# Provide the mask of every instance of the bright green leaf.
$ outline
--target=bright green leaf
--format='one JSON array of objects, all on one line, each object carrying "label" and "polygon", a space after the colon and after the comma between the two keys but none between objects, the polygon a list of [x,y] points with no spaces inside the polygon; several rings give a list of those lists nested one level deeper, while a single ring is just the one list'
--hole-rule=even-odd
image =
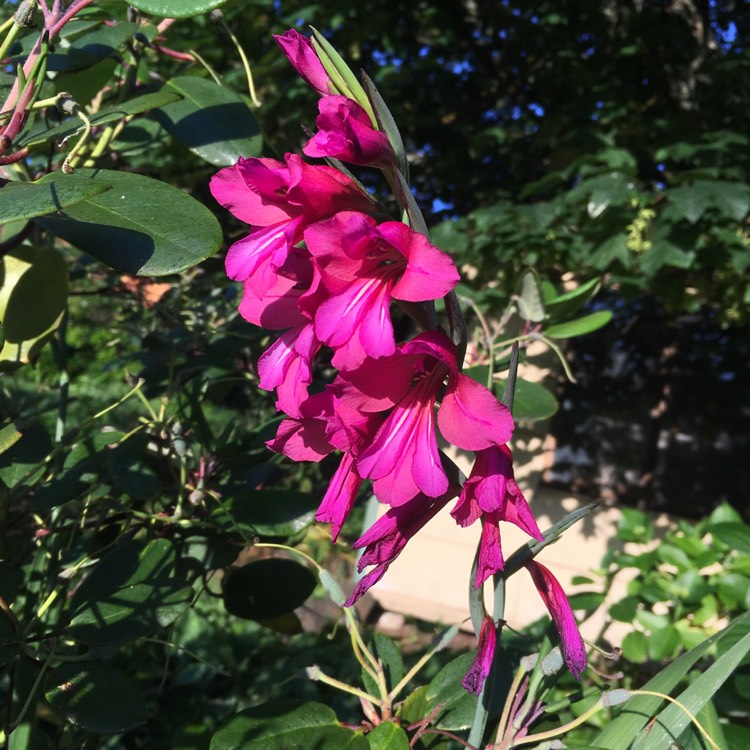
[{"label": "bright green leaf", "polygon": [[215,166],[227,166],[235,164],[239,157],[259,156],[262,148],[262,136],[257,122],[245,103],[237,94],[209,79],[186,76],[171,79],[167,85],[182,97],[179,101],[166,105],[154,114],[167,131],[197,155]]},{"label": "bright green leaf", "polygon": [[468,671],[474,657],[474,653],[468,653],[460,656],[450,662],[444,667],[440,671],[430,683],[426,694],[426,698],[432,709],[442,705],[437,721],[437,726],[444,729],[453,730],[465,729],[471,726],[477,705],[477,697],[469,693],[463,688],[461,681]]},{"label": "bright green leaf", "polygon": [[188,18],[204,14],[225,4],[228,0],[128,0],[128,4],[145,13],[164,18]]},{"label": "bright green leaf", "polygon": [[655,661],[659,662],[672,657],[681,645],[681,637],[679,632],[673,625],[654,631],[648,639],[648,652],[651,659]]},{"label": "bright green leaf", "polygon": [[[92,127],[119,121],[126,117],[152,110],[179,100],[181,96],[176,92],[171,90],[164,86],[158,91],[145,94],[135,97],[113,107],[107,107],[90,117]],[[54,128],[34,131],[19,141],[19,145],[28,147],[52,140],[58,140],[82,133],[84,126],[79,118],[72,118]],[[58,190],[69,181],[63,175],[57,184]],[[58,210],[58,206],[49,210]],[[80,184],[77,189],[81,189]]]},{"label": "bright green leaf", "polygon": [[389,721],[384,721],[366,735],[370,750],[409,750],[410,746],[408,737],[401,727]]},{"label": "bright green leaf", "polygon": [[545,316],[545,310],[537,278],[535,273],[531,271],[526,271],[523,276],[520,283],[520,289],[516,301],[518,307],[519,315],[525,320],[533,322],[540,322],[544,320]]},{"label": "bright green leaf", "polygon": [[0,189],[0,224],[5,224],[9,222],[28,219],[62,210],[82,201],[100,194],[111,188],[106,183],[90,181],[86,183],[72,182],[62,175],[58,175],[58,179],[39,183],[10,182]]},{"label": "bright green leaf", "polygon": [[569,338],[584,335],[600,329],[609,323],[612,318],[612,312],[608,310],[601,310],[573,320],[548,326],[543,333],[550,338],[559,339]]},{"label": "bright green leaf", "polygon": [[44,472],[44,461],[52,449],[52,441],[46,429],[39,423],[35,422],[20,430],[21,437],[10,447],[0,455],[0,479],[7,487],[11,488],[23,481],[25,485],[29,485]]},{"label": "bright green leaf", "polygon": [[644,634],[639,631],[632,631],[625,636],[622,641],[621,646],[624,658],[633,663],[642,663],[646,661],[647,656],[648,640]]},{"label": "bright green leaf", "polygon": [[5,340],[0,355],[0,370],[14,369],[33,360],[59,324],[66,306],[68,290],[68,276],[67,265],[61,255],[53,249],[21,246],[8,253],[0,259],[0,321],[3,327]]},{"label": "bright green leaf", "polygon": [[544,294],[544,306],[547,317],[551,320],[564,320],[575,313],[595,296],[601,287],[601,282],[598,278],[594,278],[568,292],[559,295],[555,293],[551,295],[548,288],[542,287]]},{"label": "bright green leaf", "polygon": [[709,528],[711,534],[718,540],[732,549],[745,554],[750,554],[750,526],[744,523],[732,522],[723,522],[712,524]]},{"label": "bright green leaf", "polygon": [[209,750],[284,750],[312,748],[316,750],[368,750],[368,742],[362,734],[339,726],[335,713],[327,706],[313,702],[301,703],[291,700],[279,699],[240,712],[231,717],[212,737]]},{"label": "bright green leaf", "polygon": [[80,170],[67,179],[87,184],[93,180],[112,185],[110,191],[75,205],[66,211],[35,219],[41,226],[115,269],[142,275],[161,275],[178,272],[194,266],[215,252],[222,243],[222,232],[217,220],[207,208],[181,190],[151,178],[131,173],[106,170]]},{"label": "bright green leaf", "polygon": [[[557,412],[558,404],[553,394],[539,384],[523,380],[519,378],[516,382],[513,406],[513,415],[516,420],[522,422],[527,422],[543,420],[549,418]],[[505,382],[496,383],[495,392],[498,398],[502,398],[505,387]]]}]

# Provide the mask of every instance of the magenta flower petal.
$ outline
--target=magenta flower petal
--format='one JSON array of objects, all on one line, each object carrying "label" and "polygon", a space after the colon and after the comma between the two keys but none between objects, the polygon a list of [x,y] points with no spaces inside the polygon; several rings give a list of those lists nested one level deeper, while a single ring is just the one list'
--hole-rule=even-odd
[{"label": "magenta flower petal", "polygon": [[332,542],[336,541],[341,529],[353,506],[363,481],[356,471],[353,456],[347,452],[342,458],[341,462],[330,482],[326,493],[315,516],[316,521],[331,523]]},{"label": "magenta flower petal", "polygon": [[263,158],[240,158],[235,165],[222,169],[211,178],[210,185],[211,193],[217,201],[239,219],[253,226],[267,226],[291,219],[300,212],[285,200],[288,183],[288,169],[283,163],[273,159]]},{"label": "magenta flower petal", "polygon": [[514,424],[509,410],[497,400],[489,390],[467,376],[457,374],[450,378],[447,390],[438,414],[438,423],[442,434],[448,442],[466,450],[475,451],[507,443],[512,435]]},{"label": "magenta flower petal", "polygon": [[332,92],[332,86],[330,78],[323,65],[319,59],[310,40],[300,34],[295,29],[290,29],[282,35],[272,35],[298,74],[320,95],[324,96]]},{"label": "magenta flower petal", "polygon": [[495,514],[487,514],[482,517],[482,531],[478,561],[477,569],[474,584],[475,589],[479,588],[486,580],[504,567],[504,560],[502,552],[498,520],[491,516]]},{"label": "magenta flower petal", "polygon": [[363,108],[356,102],[343,96],[331,95],[320,98],[318,105],[320,113],[316,121],[318,131],[312,139],[304,146],[303,151],[307,156],[323,158],[332,157],[354,164],[385,167],[396,163],[396,157],[386,135],[381,131],[375,130],[369,117]]},{"label": "magenta flower petal", "polygon": [[434,246],[430,244],[426,237],[412,230],[401,222],[386,222],[378,227],[378,232],[403,254],[407,261],[406,267],[401,277],[394,286],[393,295],[395,299],[417,302],[442,298],[452,290],[460,280],[460,276],[451,258]]},{"label": "magenta flower petal", "polygon": [[476,656],[468,672],[462,680],[462,685],[467,692],[479,695],[491,670],[496,647],[497,633],[495,624],[491,617],[485,615],[480,631]]},{"label": "magenta flower petal", "polygon": [[587,658],[585,646],[568,600],[562,588],[557,580],[549,570],[538,562],[531,560],[525,566],[531,575],[532,579],[550,614],[560,638],[563,657],[566,665],[571,674],[578,680],[587,665]]}]

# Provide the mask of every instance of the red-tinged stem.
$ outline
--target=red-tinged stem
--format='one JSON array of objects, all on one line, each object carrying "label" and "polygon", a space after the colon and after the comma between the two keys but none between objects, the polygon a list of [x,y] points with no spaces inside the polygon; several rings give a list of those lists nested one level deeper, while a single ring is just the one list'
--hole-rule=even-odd
[{"label": "red-tinged stem", "polygon": [[189,62],[194,62],[195,58],[192,54],[180,52],[164,46],[156,44],[152,44],[151,47],[155,50],[172,58],[177,60]]},{"label": "red-tinged stem", "polygon": [[[51,39],[65,26],[65,24],[69,21],[81,10],[92,3],[95,0],[75,0],[55,23],[49,29]],[[53,7],[53,18],[60,13],[59,0],[55,0],[55,4]],[[55,12],[57,9],[57,15]]]},{"label": "red-tinged stem", "polygon": [[14,153],[0,156],[0,166],[16,163],[25,159],[29,152],[29,147],[25,147]]}]

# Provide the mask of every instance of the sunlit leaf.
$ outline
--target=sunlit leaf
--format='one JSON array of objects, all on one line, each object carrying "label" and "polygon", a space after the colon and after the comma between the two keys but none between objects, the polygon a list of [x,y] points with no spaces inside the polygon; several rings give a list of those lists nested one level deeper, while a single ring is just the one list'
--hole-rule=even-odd
[{"label": "sunlit leaf", "polygon": [[313,702],[301,703],[297,701],[279,699],[240,712],[231,717],[212,737],[209,750],[290,750],[294,748],[314,748],[318,750],[368,750],[368,743],[363,734],[340,726],[335,713],[327,706]]},{"label": "sunlit leaf", "polygon": [[235,93],[210,79],[184,76],[171,79],[166,85],[180,95],[181,99],[158,110],[155,115],[167,131],[197,155],[216,166],[227,166],[235,164],[239,157],[259,156],[262,148],[262,138],[258,124],[245,102]]},{"label": "sunlit leaf", "polygon": [[112,185],[112,190],[76,204],[69,209],[35,219],[42,227],[115,269],[140,275],[161,275],[179,272],[195,265],[215,252],[222,242],[222,232],[217,220],[207,208],[179,189],[154,179],[132,173],[107,170],[79,170],[67,179],[85,184],[94,181]]},{"label": "sunlit leaf", "polygon": [[43,183],[10,182],[0,189],[0,224],[27,219],[65,209],[79,202],[93,197],[109,190],[110,186],[103,182],[90,181],[86,183],[78,181],[72,182],[63,175],[58,175],[58,179],[51,179]]}]

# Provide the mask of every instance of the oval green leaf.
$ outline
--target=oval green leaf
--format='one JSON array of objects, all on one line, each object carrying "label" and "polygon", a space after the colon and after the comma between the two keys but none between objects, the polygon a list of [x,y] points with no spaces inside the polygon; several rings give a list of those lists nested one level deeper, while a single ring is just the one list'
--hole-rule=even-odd
[{"label": "oval green leaf", "polygon": [[731,549],[750,555],[750,526],[744,523],[726,522],[712,524],[708,529],[714,538],[725,544]]},{"label": "oval green leaf", "polygon": [[80,202],[66,210],[34,219],[44,228],[116,270],[139,275],[163,275],[183,271],[206,259],[218,249],[222,241],[220,224],[206,207],[179,189],[145,176],[108,170],[80,170],[66,179],[85,185],[93,181],[112,185],[112,190]]},{"label": "oval green leaf", "polygon": [[169,579],[150,583],[138,583],[105,593],[96,601],[89,602],[75,613],[66,632],[80,642],[90,644],[122,643],[147,635],[170,625],[187,609],[193,596],[193,589],[180,581]]},{"label": "oval green leaf", "polygon": [[378,725],[370,732],[366,735],[369,743],[370,750],[409,750],[410,747],[408,737],[401,727],[389,721],[385,721]]},{"label": "oval green leaf", "polygon": [[67,263],[56,250],[22,246],[5,255],[0,261],[0,321],[3,327],[5,340],[0,353],[0,370],[11,370],[29,362],[36,356],[51,334],[58,327],[67,303],[68,285]]},{"label": "oval green leaf", "polygon": [[601,310],[574,320],[561,323],[550,326],[544,330],[544,334],[550,338],[559,339],[569,338],[590,333],[601,328],[610,322],[612,318],[612,312],[608,310]]},{"label": "oval green leaf", "polygon": [[[516,382],[512,413],[515,419],[522,422],[529,422],[547,419],[555,414],[558,408],[558,404],[553,394],[539,384],[523,380],[519,378]],[[495,392],[498,398],[502,399],[505,387],[505,382],[495,384]]]},{"label": "oval green leaf", "polygon": [[278,617],[302,605],[310,595],[316,586],[316,578],[307,568],[291,560],[278,558],[255,561],[230,570],[224,582],[224,604],[228,612],[243,619],[258,620],[265,620]]},{"label": "oval green leaf", "polygon": [[183,98],[156,111],[156,117],[166,130],[198,156],[216,166],[227,166],[235,164],[239,157],[259,156],[262,148],[262,138],[258,124],[245,103],[237,94],[209,79],[186,76],[172,79],[166,84]]},{"label": "oval green leaf", "polygon": [[147,14],[165,18],[188,18],[206,13],[225,4],[228,0],[128,0],[129,5]]},{"label": "oval green leaf", "polygon": [[544,294],[544,301],[545,311],[548,317],[553,320],[566,318],[574,314],[597,294],[601,286],[601,282],[599,278],[594,278],[570,291],[559,295],[555,294]]},{"label": "oval green leaf", "polygon": [[63,178],[40,183],[9,182],[0,191],[0,224],[4,225],[13,221],[25,220],[64,209],[109,190],[110,186],[105,183],[92,181],[86,183],[76,182],[75,183]]},{"label": "oval green leaf", "polygon": [[319,502],[314,496],[300,492],[281,490],[259,490],[245,494],[238,498],[231,498],[222,504],[222,510],[230,515],[229,528],[239,526],[242,530],[252,535],[269,536],[289,536],[303,530],[312,523]]},{"label": "oval green leaf", "polygon": [[314,748],[318,750],[368,750],[368,743],[361,732],[355,732],[340,726],[333,710],[319,703],[309,702],[302,704],[296,701],[281,699],[263,704],[237,713],[212,736],[209,750],[289,750],[293,748]]},{"label": "oval green leaf", "polygon": [[466,729],[472,725],[477,704],[477,696],[467,693],[461,683],[463,678],[469,670],[474,658],[474,653],[466,653],[446,664],[429,684],[426,697],[431,709],[442,706],[435,725],[443,729],[454,730]]},{"label": "oval green leaf", "polygon": [[65,664],[52,670],[47,676],[45,684],[45,696],[48,702],[69,721],[92,733],[99,734],[114,734],[132,729],[146,722],[146,709],[143,691],[140,686],[125,674],[103,663],[88,662],[75,664]]}]

